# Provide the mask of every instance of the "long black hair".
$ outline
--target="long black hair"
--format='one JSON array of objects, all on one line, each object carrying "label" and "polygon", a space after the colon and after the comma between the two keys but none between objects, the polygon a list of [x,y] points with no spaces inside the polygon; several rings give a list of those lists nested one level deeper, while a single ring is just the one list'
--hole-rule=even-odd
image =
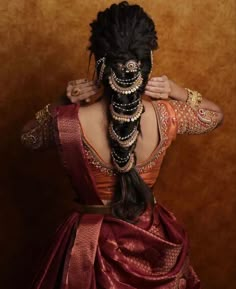
[{"label": "long black hair", "polygon": [[[137,103],[144,91],[152,66],[151,51],[158,48],[157,37],[154,23],[139,5],[130,5],[125,1],[118,4],[114,4],[103,12],[99,12],[96,19],[90,24],[91,28],[90,46],[89,49],[94,56],[96,61],[105,57],[105,67],[102,79],[104,90],[104,95],[109,98],[110,104],[118,103],[128,108],[132,107],[132,103]],[[126,172],[117,172],[117,181],[113,195],[112,204],[113,215],[129,222],[134,222],[141,213],[144,212],[149,204],[154,205],[153,194],[140,176],[135,167],[136,163],[136,157],[134,151],[137,140],[130,146],[125,148],[120,146],[118,142],[112,138],[109,132],[108,134],[111,150],[113,154],[113,162],[115,162],[114,155],[118,158],[117,161],[122,160],[128,160],[133,152],[135,162],[130,170]],[[140,63],[140,68],[143,81],[139,89],[128,95],[120,94],[112,89],[109,83],[109,77],[113,71],[122,78],[121,72],[118,67],[118,63],[127,63],[130,59]],[[110,111],[109,114],[109,120],[116,134],[120,136],[121,138],[130,134],[136,129],[141,134],[140,121],[141,115],[137,120],[128,123],[112,119]],[[126,112],[122,111],[123,114],[131,114],[127,108]],[[97,71],[99,76],[101,65],[99,65]],[[117,105],[117,113],[121,113]]]}]

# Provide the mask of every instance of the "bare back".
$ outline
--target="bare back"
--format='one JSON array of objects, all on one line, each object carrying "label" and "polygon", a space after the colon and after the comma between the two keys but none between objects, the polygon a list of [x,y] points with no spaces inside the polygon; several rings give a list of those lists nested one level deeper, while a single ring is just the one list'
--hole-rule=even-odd
[{"label": "bare back", "polygon": [[[91,105],[85,107],[81,107],[79,111],[79,118],[82,128],[84,136],[96,151],[100,157],[104,162],[110,166],[112,166],[110,154],[110,148],[107,133],[108,128],[107,109],[107,104],[102,98],[102,100]],[[143,100],[145,111],[141,117],[141,128],[142,134],[139,134],[135,150],[137,158],[137,164],[138,164],[148,159],[159,143],[160,135],[158,129],[158,123],[155,110],[151,102]]]}]

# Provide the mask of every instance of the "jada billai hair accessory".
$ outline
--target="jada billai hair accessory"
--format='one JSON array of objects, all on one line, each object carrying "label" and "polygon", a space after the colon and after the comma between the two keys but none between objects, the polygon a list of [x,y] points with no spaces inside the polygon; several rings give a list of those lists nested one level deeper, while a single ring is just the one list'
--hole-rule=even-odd
[{"label": "jada billai hair accessory", "polygon": [[119,63],[118,66],[120,70],[121,71],[126,73],[127,74],[131,73],[134,74],[134,73],[137,75],[130,77],[132,78],[119,78],[113,70],[111,70],[111,74],[109,77],[109,83],[112,89],[118,93],[127,95],[133,93],[139,89],[143,82],[143,78],[140,69],[141,65],[140,61],[133,60],[129,60],[124,64]]}]

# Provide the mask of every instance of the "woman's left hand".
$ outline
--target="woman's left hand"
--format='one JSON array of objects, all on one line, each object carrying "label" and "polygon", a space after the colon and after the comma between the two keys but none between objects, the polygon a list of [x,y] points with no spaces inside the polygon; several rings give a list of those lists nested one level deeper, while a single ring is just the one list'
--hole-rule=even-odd
[{"label": "woman's left hand", "polygon": [[[148,82],[145,88],[145,95],[147,95],[154,99],[165,99],[172,98],[177,100],[186,101],[187,95],[186,90],[178,85],[173,81],[169,79],[166,75],[158,77],[152,77]],[[96,83],[97,82],[91,81],[85,81],[83,78],[78,80],[69,82],[67,88],[67,96],[73,104],[84,100],[87,104],[91,101],[90,97],[94,97],[97,93],[101,94],[99,88]],[[76,93],[72,96],[72,92],[76,92],[76,89],[78,89],[78,96]]]},{"label": "woman's left hand", "polygon": [[149,96],[154,99],[167,99],[169,98],[174,99],[179,101],[183,101],[185,102],[187,98],[187,90],[184,88],[180,86],[173,81],[169,79],[166,75],[164,75],[160,77],[154,77],[149,80],[146,86],[145,90],[145,94]]},{"label": "woman's left hand", "polygon": [[164,76],[156,77],[152,77],[148,82],[145,88],[145,95],[147,95],[155,99],[168,99],[171,94],[172,89],[171,84],[171,82],[166,75],[162,75]]}]

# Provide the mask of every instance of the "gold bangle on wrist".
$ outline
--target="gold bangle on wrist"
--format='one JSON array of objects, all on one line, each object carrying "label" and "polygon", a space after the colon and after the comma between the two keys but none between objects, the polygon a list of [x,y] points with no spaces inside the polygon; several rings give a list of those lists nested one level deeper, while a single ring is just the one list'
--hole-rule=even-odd
[{"label": "gold bangle on wrist", "polygon": [[198,109],[202,101],[202,96],[198,91],[194,91],[188,88],[185,88],[187,92],[187,98],[186,103],[190,105],[193,109]]}]

